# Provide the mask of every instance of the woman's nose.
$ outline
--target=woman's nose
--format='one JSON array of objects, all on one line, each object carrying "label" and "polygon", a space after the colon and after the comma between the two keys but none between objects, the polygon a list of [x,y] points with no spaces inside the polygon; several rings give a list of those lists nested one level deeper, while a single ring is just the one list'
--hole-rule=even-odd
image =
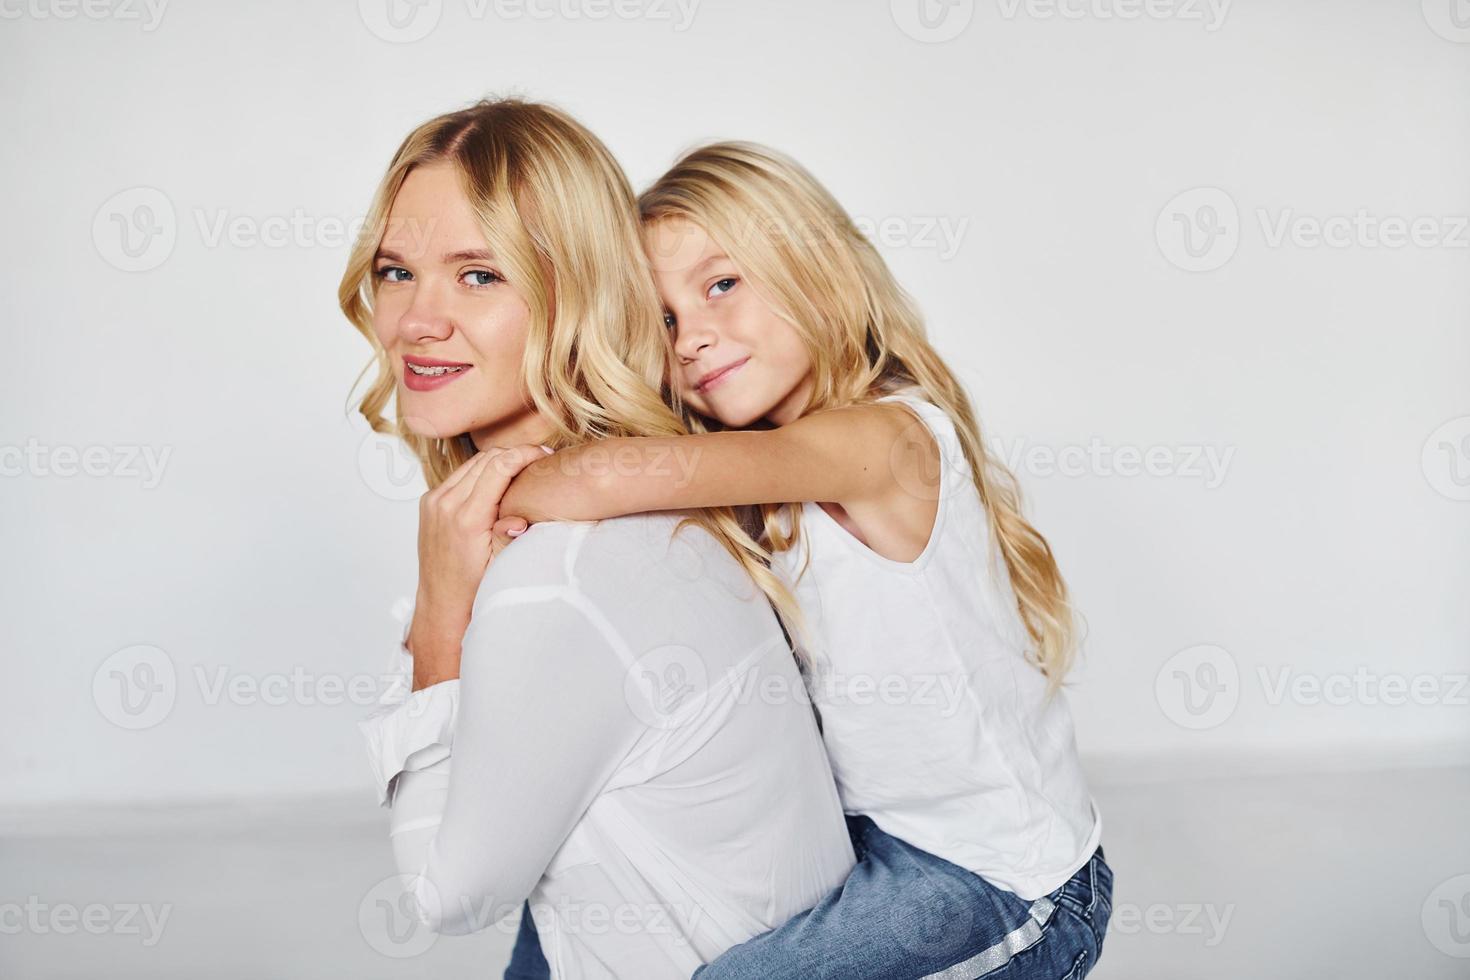
[{"label": "woman's nose", "polygon": [[410,343],[421,343],[447,339],[453,333],[452,320],[443,303],[438,300],[433,289],[421,287],[416,289],[412,301],[399,320],[399,332],[403,340]]}]

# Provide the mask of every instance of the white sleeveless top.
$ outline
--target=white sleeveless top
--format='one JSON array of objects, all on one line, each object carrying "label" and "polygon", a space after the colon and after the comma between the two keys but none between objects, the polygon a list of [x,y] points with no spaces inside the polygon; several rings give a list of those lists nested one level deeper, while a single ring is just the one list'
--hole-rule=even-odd
[{"label": "white sleeveless top", "polygon": [[910,491],[938,496],[938,512],[926,549],[912,564],[886,559],[861,543],[814,502],[802,504],[801,537],[792,549],[776,554],[776,569],[792,587],[809,628],[807,685],[820,716],[827,750],[845,811],[867,815],[884,831],[979,875],[1029,901],[1056,890],[1087,862],[1100,840],[1102,822],[1078,761],[1073,725],[1063,691],[1046,703],[1044,676],[1024,655],[1029,642],[999,548],[992,550],[989,525],[949,415],[914,388],[878,399],[903,401],[918,414],[938,442],[941,472],[926,477],[912,466],[903,470]]}]

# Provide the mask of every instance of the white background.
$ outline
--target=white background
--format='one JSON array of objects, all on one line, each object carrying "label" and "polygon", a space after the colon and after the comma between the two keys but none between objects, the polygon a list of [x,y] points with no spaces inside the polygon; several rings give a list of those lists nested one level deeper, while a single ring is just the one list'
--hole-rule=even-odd
[{"label": "white background", "polygon": [[[1470,501],[1469,111],[1470,28],[1456,29],[1449,2],[1104,3],[931,3],[927,28],[912,2],[745,2],[479,5],[460,0],[403,8],[407,30],[389,28],[383,3],[171,3],[165,7],[0,0],[4,221],[0,234],[0,314],[9,370],[0,389],[0,588],[6,680],[0,687],[0,804],[190,800],[372,792],[354,720],[368,710],[333,688],[381,670],[400,630],[390,610],[415,584],[413,489],[349,409],[349,390],[370,352],[335,307],[345,224],[360,215],[396,144],[416,123],[490,93],[558,102],[605,139],[639,188],[699,140],[756,139],[794,154],[866,222],[977,402],[989,441],[1016,456],[1032,517],[1053,544],[1090,628],[1072,699],[1082,751],[1094,774],[1141,780],[1219,772],[1464,762],[1470,742]],[[158,683],[174,677],[146,718],[121,711],[119,677]],[[1048,469],[1042,456],[1095,442],[1107,456],[1068,475]],[[1170,446],[1155,473],[1119,474],[1113,453]],[[1312,241],[1311,228],[1363,213],[1336,246]],[[99,475],[67,474],[69,450],[91,451]],[[294,679],[281,705],[248,692]],[[1395,246],[1416,218],[1422,241]]]}]

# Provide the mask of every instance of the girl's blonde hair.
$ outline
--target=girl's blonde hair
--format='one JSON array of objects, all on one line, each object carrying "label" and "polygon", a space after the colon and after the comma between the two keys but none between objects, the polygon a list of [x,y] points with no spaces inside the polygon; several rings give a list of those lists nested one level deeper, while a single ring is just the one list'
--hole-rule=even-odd
[{"label": "girl's blonde hair", "polygon": [[[639,197],[640,214],[646,225],[677,216],[700,226],[721,247],[778,314],[796,330],[812,359],[814,389],[805,413],[866,402],[914,384],[952,419],[988,519],[992,542],[1004,557],[1023,623],[1034,646],[1027,654],[1047,678],[1049,694],[1055,692],[1074,660],[1078,637],[1067,589],[1047,540],[1023,517],[1021,492],[1013,473],[985,446],[974,411],[962,386],[931,345],[916,306],[898,284],[883,259],[829,192],[802,166],[778,152],[747,142],[720,142],[690,151]],[[799,531],[799,508],[784,504],[761,507],[762,540],[773,552],[790,549]],[[692,429],[719,428],[714,420],[704,420],[680,406]]]},{"label": "girl's blonde hair", "polygon": [[[343,313],[373,347],[377,374],[358,407],[374,431],[399,435],[421,462],[427,484],[433,489],[477,452],[467,433],[440,438],[417,435],[408,428],[398,405],[391,424],[382,413],[397,389],[394,369],[373,328],[374,261],[394,199],[413,168],[446,161],[454,165],[502,273],[529,308],[531,321],[520,373],[532,406],[555,431],[548,443],[554,450],[605,437],[681,435],[689,431],[664,399],[670,349],[658,299],[644,262],[634,192],[618,164],[598,138],[564,112],[549,105],[509,98],[489,100],[434,118],[414,129],[400,145],[374,195],[362,234],[354,245],[337,293]],[[769,556],[727,507],[692,511],[677,527],[695,523],[708,531],[731,553],[782,614],[795,607],[791,595],[768,567]]]}]

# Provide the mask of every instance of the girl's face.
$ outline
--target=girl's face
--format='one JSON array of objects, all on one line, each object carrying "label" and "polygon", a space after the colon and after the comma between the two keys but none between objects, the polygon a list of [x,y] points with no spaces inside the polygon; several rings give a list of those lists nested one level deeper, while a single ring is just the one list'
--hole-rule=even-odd
[{"label": "girl's face", "polygon": [[503,279],[463,190],[457,168],[447,161],[413,168],[394,200],[373,266],[375,280],[374,331],[388,354],[397,378],[399,403],[408,426],[416,435],[446,438],[469,432],[477,447],[539,441],[538,418],[529,406],[520,373],[531,314],[517,291]]},{"label": "girl's face", "polygon": [[655,281],[665,309],[665,320],[673,334],[676,365],[673,382],[691,408],[732,428],[741,428],[763,418],[781,426],[801,416],[812,391],[811,359],[793,326],[777,315],[703,228],[684,218],[671,217],[654,221],[645,234]]}]

